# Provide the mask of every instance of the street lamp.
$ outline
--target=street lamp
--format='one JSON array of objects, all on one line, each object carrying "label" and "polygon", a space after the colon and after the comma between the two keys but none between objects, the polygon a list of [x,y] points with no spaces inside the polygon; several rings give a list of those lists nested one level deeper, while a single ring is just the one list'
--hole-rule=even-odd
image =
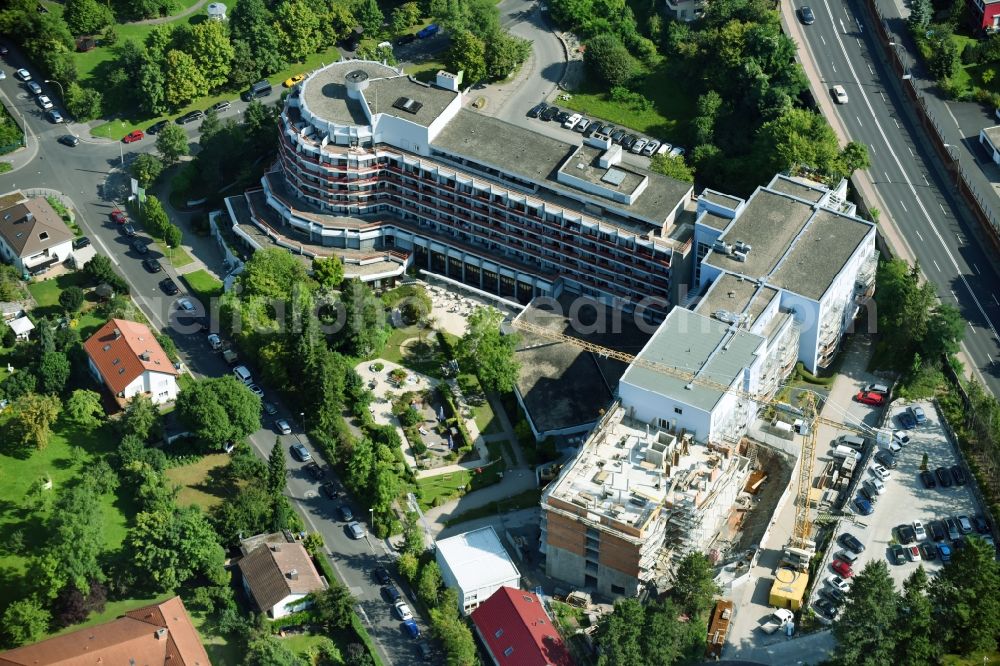
[{"label": "street lamp", "polygon": [[374,510],[373,508],[369,508],[370,516],[370,521],[371,529],[374,530]]},{"label": "street lamp", "polygon": [[300,420],[302,424],[303,431],[306,431],[305,411],[301,412],[300,413]]}]

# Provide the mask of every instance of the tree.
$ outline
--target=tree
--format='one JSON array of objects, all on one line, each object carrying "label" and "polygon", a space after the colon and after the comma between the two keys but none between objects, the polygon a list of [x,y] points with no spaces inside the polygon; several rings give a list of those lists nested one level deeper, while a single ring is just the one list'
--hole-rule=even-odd
[{"label": "tree", "polygon": [[44,353],[38,365],[37,374],[41,393],[57,396],[63,392],[71,370],[67,355],[61,352],[53,351]]},{"label": "tree", "polygon": [[377,0],[357,0],[353,7],[352,13],[358,23],[363,29],[365,35],[373,38],[381,34],[384,21],[384,16],[378,5]]},{"label": "tree", "polygon": [[237,544],[240,534],[245,535],[258,534],[268,529],[272,521],[274,506],[273,498],[267,491],[263,484],[257,485],[252,484],[241,488],[236,496],[217,506],[213,513],[213,522],[224,544]]},{"label": "tree", "polygon": [[137,92],[138,100],[143,110],[152,115],[159,115],[167,111],[166,86],[166,79],[159,62],[148,62],[142,66],[138,77]]},{"label": "tree", "polygon": [[105,545],[103,514],[103,502],[92,484],[86,481],[78,485],[61,488],[45,528],[47,540],[35,565],[38,571],[35,575],[41,591],[51,600],[67,585],[73,585],[82,592],[89,592],[92,580],[103,581],[105,576],[98,562]]},{"label": "tree", "polygon": [[416,555],[410,552],[404,552],[399,557],[397,561],[397,568],[401,576],[411,584],[415,583],[419,566],[419,562]]},{"label": "tree", "polygon": [[101,396],[96,392],[84,389],[76,389],[71,394],[65,405],[66,416],[74,423],[85,428],[91,428],[100,424],[104,415],[104,411],[101,400]]},{"label": "tree", "polygon": [[234,50],[231,44],[225,27],[222,22],[208,20],[191,26],[187,36],[187,50],[204,78],[206,92],[219,88],[228,82],[230,69],[234,56]]},{"label": "tree", "polygon": [[304,662],[281,641],[277,636],[270,634],[264,634],[250,641],[247,646],[243,661],[246,666],[306,666]]},{"label": "tree", "polygon": [[273,300],[291,300],[293,289],[308,281],[306,271],[302,263],[287,251],[281,248],[267,248],[252,254],[239,278],[239,283],[243,296],[258,296]]},{"label": "tree", "polygon": [[[645,620],[640,639],[641,649],[647,663],[651,666],[661,664],[674,664],[680,662],[684,652],[684,627],[693,628],[700,633],[699,623],[695,622],[680,623],[678,617],[678,609],[669,598],[660,603],[654,602],[645,608]],[[700,634],[696,640],[704,640]]]},{"label": "tree", "polygon": [[451,35],[451,46],[447,54],[447,62],[451,70],[455,72],[464,72],[464,81],[468,84],[475,83],[484,79],[487,75],[486,54],[486,46],[484,41],[468,30],[459,30]]},{"label": "tree", "polygon": [[59,304],[70,314],[77,312],[82,307],[84,300],[84,293],[82,289],[76,286],[68,286],[59,296]]},{"label": "tree", "polygon": [[344,268],[340,259],[335,254],[327,258],[320,257],[314,258],[312,264],[313,278],[322,286],[328,288],[334,288],[340,285],[344,277]]},{"label": "tree", "polygon": [[37,377],[30,369],[25,368],[16,372],[7,379],[3,384],[3,392],[9,400],[15,400],[23,396],[33,393],[37,390]]},{"label": "tree", "polygon": [[273,495],[280,495],[284,490],[286,483],[287,469],[284,454],[284,449],[279,438],[277,438],[269,456],[267,482],[268,491]]},{"label": "tree", "polygon": [[3,633],[8,647],[17,647],[39,641],[44,635],[48,633],[51,616],[40,601],[34,598],[28,598],[14,601],[5,609],[3,616]]},{"label": "tree", "polygon": [[175,248],[179,246],[183,238],[183,233],[179,227],[171,224],[165,228],[163,236],[164,241],[169,248]]},{"label": "tree", "polygon": [[416,586],[418,597],[429,607],[435,607],[438,602],[439,591],[442,585],[442,578],[440,570],[436,562],[432,560],[424,565],[421,569],[419,579]]},{"label": "tree", "polygon": [[374,296],[369,286],[355,278],[343,281],[341,292],[341,297],[344,310],[344,326],[341,338],[342,347],[350,354],[366,358],[379,354],[384,347],[389,335],[389,329],[381,300]]},{"label": "tree", "polygon": [[405,32],[411,27],[420,22],[421,14],[420,8],[417,2],[407,2],[396,7],[391,14],[390,22],[390,26],[392,33],[398,35]]},{"label": "tree", "polygon": [[130,434],[145,442],[154,431],[159,431],[161,415],[148,396],[144,394],[136,394],[129,401],[119,422],[119,429],[122,434]]},{"label": "tree", "polygon": [[590,69],[593,74],[610,86],[621,86],[627,84],[635,74],[637,67],[635,60],[618,37],[610,33],[597,35],[587,43],[584,58],[585,65]]},{"label": "tree", "polygon": [[930,40],[931,54],[928,60],[928,68],[932,76],[939,81],[952,78],[959,64],[960,59],[957,45],[951,37],[950,31],[938,29]]},{"label": "tree", "polygon": [[355,493],[367,493],[369,480],[375,467],[375,448],[373,442],[367,438],[361,438],[356,441],[347,463],[347,483]]},{"label": "tree", "polygon": [[233,376],[227,375],[223,377],[205,379],[181,391],[177,397],[176,406],[178,417],[197,437],[214,448],[221,449],[225,444],[242,440],[257,429],[260,423],[261,401]]},{"label": "tree", "polygon": [[[245,76],[245,83],[249,84],[264,76],[274,73],[284,66],[282,59],[278,32],[272,27],[273,18],[263,0],[243,0],[232,9],[229,21],[230,31],[234,48],[234,62],[232,73],[238,76]],[[244,70],[237,66],[238,61],[246,64]]]},{"label": "tree", "polygon": [[497,29],[486,42],[485,64],[487,77],[493,80],[501,80],[506,78],[518,68],[531,54],[531,41],[513,36],[503,30]]},{"label": "tree", "polygon": [[949,304],[940,303],[932,310],[928,319],[926,333],[921,343],[921,353],[926,358],[932,359],[939,358],[943,355],[952,355],[958,352],[965,330],[965,321],[957,307]]},{"label": "tree", "polygon": [[156,148],[163,160],[168,165],[172,165],[179,161],[180,157],[187,155],[189,151],[188,140],[186,135],[181,127],[175,124],[171,123],[167,125],[158,133],[156,141]]},{"label": "tree", "polygon": [[51,427],[60,412],[61,407],[58,398],[52,395],[41,395],[29,393],[16,399],[11,406],[10,424],[14,434],[22,446],[39,450],[43,449],[47,446],[51,432]]},{"label": "tree", "polygon": [[851,141],[841,150],[840,161],[842,162],[843,176],[848,178],[855,171],[868,169],[871,164],[867,145],[856,141]]},{"label": "tree", "polygon": [[945,647],[945,651],[968,656],[974,653],[995,650],[1000,621],[1000,597],[995,593],[1000,587],[1000,565],[995,558],[995,548],[976,536],[966,539],[966,546],[954,552],[951,563],[942,569],[930,586],[930,596],[933,612],[934,640]]},{"label": "tree", "polygon": [[477,307],[467,318],[468,330],[457,345],[456,353],[461,364],[468,368],[475,368],[480,380],[485,388],[490,391],[507,392],[512,390],[516,383],[521,364],[513,357],[519,340],[516,335],[503,335],[499,328],[504,316],[497,310],[485,307]]},{"label": "tree", "polygon": [[911,4],[911,10],[908,21],[913,30],[918,33],[925,32],[933,16],[933,7],[930,0],[914,0]]},{"label": "tree", "polygon": [[926,572],[921,565],[903,583],[903,594],[897,610],[896,629],[894,639],[896,648],[897,662],[915,666],[929,666],[937,662],[938,652],[937,641],[933,640],[934,626],[931,602],[927,595],[928,587],[928,578]]},{"label": "tree", "polygon": [[144,574],[142,578],[152,584],[150,588],[158,592],[170,590],[197,576],[204,576],[220,585],[225,579],[224,567],[225,553],[218,543],[216,533],[197,506],[170,511],[144,512],[136,516],[135,525],[129,532],[127,540],[132,552],[131,562],[136,569]]},{"label": "tree", "polygon": [[677,568],[674,585],[670,592],[670,596],[677,604],[681,612],[691,616],[701,615],[711,607],[714,596],[720,592],[714,581],[714,574],[712,564],[703,553],[695,551],[687,555],[682,559]]},{"label": "tree", "polygon": [[355,601],[348,589],[338,582],[333,581],[328,588],[313,595],[313,612],[326,632],[332,633],[350,626],[353,618]]},{"label": "tree", "polygon": [[789,110],[777,118],[762,125],[756,140],[758,154],[764,157],[766,168],[776,172],[805,167],[817,169],[825,173],[831,173],[836,164],[840,151],[836,136],[825,119],[820,115],[810,110],[794,108]]},{"label": "tree", "polygon": [[66,585],[51,603],[52,619],[53,628],[62,628],[83,622],[88,618],[91,612],[103,612],[107,598],[107,591],[104,585],[96,580],[90,580],[90,589],[86,592],[79,590],[75,585]]},{"label": "tree", "polygon": [[[184,51],[174,49],[167,52],[163,69],[165,76],[165,100],[171,107],[178,108],[184,106],[197,97],[208,93],[209,87],[203,73],[194,59],[190,54]],[[157,143],[159,149],[159,140],[163,135],[162,130]]]},{"label": "tree", "polygon": [[655,155],[651,160],[650,170],[680,181],[687,182],[694,182],[694,171],[685,161],[682,155],[674,157],[665,154]]},{"label": "tree", "polygon": [[67,109],[73,118],[81,122],[92,120],[101,117],[103,110],[103,94],[96,89],[85,87],[74,81],[69,83],[66,89],[66,97],[64,101]]},{"label": "tree", "polygon": [[117,277],[110,259],[106,256],[102,254],[97,254],[85,264],[83,270],[93,284],[98,284],[109,281],[110,277]]},{"label": "tree", "polygon": [[99,33],[102,29],[114,22],[114,17],[110,7],[93,0],[66,0],[63,11],[63,19],[74,35],[91,35]]},{"label": "tree", "polygon": [[442,643],[446,657],[444,662],[449,666],[467,666],[478,662],[476,643],[471,632],[466,624],[457,617],[457,600],[456,605],[452,607],[446,607],[443,602],[441,606],[430,609],[431,622],[434,633]]},{"label": "tree", "polygon": [[855,576],[839,619],[834,625],[833,631],[840,647],[834,661],[841,664],[873,665],[898,663],[894,657],[895,645],[893,641],[899,598],[885,560],[872,560]]},{"label": "tree", "polygon": [[158,179],[164,168],[162,160],[152,153],[140,153],[133,161],[130,166],[130,174],[138,181],[140,186],[144,188],[148,188]]},{"label": "tree", "polygon": [[308,4],[301,0],[290,0],[279,5],[274,13],[274,29],[278,37],[280,52],[285,59],[291,62],[304,62],[307,57],[321,48],[321,34],[319,20],[316,14]]},{"label": "tree", "polygon": [[199,128],[200,137],[199,143],[203,149],[208,141],[223,129],[223,125],[219,118],[218,114],[213,107],[206,111],[203,120]]},{"label": "tree", "polygon": [[645,611],[637,599],[628,598],[617,601],[614,606],[614,611],[605,617],[598,627],[597,633],[598,641],[603,648],[598,660],[598,666],[610,666],[620,664],[632,664],[641,665],[646,663],[642,649],[642,633],[645,621]]}]

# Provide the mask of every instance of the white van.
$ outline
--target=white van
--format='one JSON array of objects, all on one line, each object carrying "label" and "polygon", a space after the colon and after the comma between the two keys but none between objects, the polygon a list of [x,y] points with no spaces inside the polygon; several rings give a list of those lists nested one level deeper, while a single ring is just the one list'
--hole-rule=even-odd
[{"label": "white van", "polygon": [[832,457],[837,458],[849,458],[855,460],[861,460],[861,453],[853,449],[846,446],[836,446],[832,452]]},{"label": "white van", "polygon": [[583,117],[580,113],[576,113],[572,115],[563,123],[562,127],[566,129],[573,129],[575,126]]},{"label": "white van", "polygon": [[243,383],[248,385],[254,382],[253,381],[251,373],[247,367],[243,365],[239,365],[233,369],[233,373],[236,377],[239,380]]},{"label": "white van", "polygon": [[865,443],[865,439],[855,435],[841,435],[836,441],[837,446],[845,446],[853,449],[857,451],[863,450]]}]

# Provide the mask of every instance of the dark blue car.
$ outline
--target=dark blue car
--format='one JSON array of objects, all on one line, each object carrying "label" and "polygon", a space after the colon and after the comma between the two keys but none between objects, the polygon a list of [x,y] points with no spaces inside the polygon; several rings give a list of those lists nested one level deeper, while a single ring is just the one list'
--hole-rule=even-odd
[{"label": "dark blue car", "polygon": [[404,628],[411,638],[415,639],[419,638],[421,634],[418,626],[415,621],[411,619],[404,622],[403,625]]},{"label": "dark blue car", "polygon": [[855,504],[859,511],[863,515],[870,515],[873,511],[873,507],[871,503],[866,499],[862,497],[857,497],[855,500]]}]

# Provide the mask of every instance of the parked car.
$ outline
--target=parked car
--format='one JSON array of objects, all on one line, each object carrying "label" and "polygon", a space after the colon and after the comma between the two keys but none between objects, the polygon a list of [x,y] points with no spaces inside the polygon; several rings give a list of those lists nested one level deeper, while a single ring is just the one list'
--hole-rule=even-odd
[{"label": "parked car", "polygon": [[136,129],[126,135],[122,140],[125,143],[131,143],[142,140],[144,137],[142,130]]},{"label": "parked car", "polygon": [[162,267],[158,260],[154,258],[147,258],[142,261],[143,266],[149,273],[157,273],[161,271]]},{"label": "parked car", "polygon": [[284,419],[279,419],[274,422],[275,428],[279,433],[283,435],[287,435],[291,434],[292,430],[288,421]]},{"label": "parked car", "polygon": [[527,117],[532,118],[537,118],[544,112],[547,107],[547,103],[541,102],[531,108],[527,113]]},{"label": "parked car", "polygon": [[920,560],[920,550],[918,545],[914,544],[910,545],[905,549],[907,557],[911,562],[916,562]]},{"label": "parked car", "polygon": [[914,521],[912,524],[916,540],[921,542],[927,538],[927,533],[925,527],[921,521]]},{"label": "parked car", "polygon": [[364,527],[357,522],[353,522],[348,525],[348,530],[352,538],[357,539],[361,539],[365,537],[365,531]]},{"label": "parked car", "polygon": [[397,45],[404,45],[409,44],[413,42],[417,39],[417,36],[413,34],[406,34],[401,36],[397,40]]},{"label": "parked car", "polygon": [[946,530],[948,534],[948,538],[954,541],[960,538],[960,531],[958,522],[953,518],[947,517],[944,522]]},{"label": "parked car", "polygon": [[[265,413],[270,416],[277,414],[277,407],[273,403],[267,402],[262,402],[262,408]],[[221,338],[220,340],[220,348],[221,346]],[[209,336],[211,342],[211,336]],[[217,348],[213,346],[213,349]]]},{"label": "parked car", "polygon": [[592,123],[589,119],[585,117],[581,117],[579,121],[572,127],[573,131],[580,133],[585,132],[589,128]]},{"label": "parked car", "polygon": [[554,120],[560,112],[559,107],[554,106],[549,106],[542,111],[540,115],[541,120],[548,122]]},{"label": "parked car", "polygon": [[656,140],[650,140],[643,149],[641,153],[643,155],[649,157],[653,156],[660,147],[660,142]]},{"label": "parked car", "polygon": [[888,469],[895,469],[897,465],[896,457],[886,450],[880,450],[875,454],[874,458],[877,463]]},{"label": "parked car", "polygon": [[433,659],[433,652],[430,646],[425,642],[418,642],[417,647],[418,651],[421,657],[424,662],[431,662]]},{"label": "parked car", "polygon": [[404,601],[400,600],[394,604],[394,609],[398,617],[403,621],[410,620],[413,618],[412,612],[410,610],[408,606]]},{"label": "parked car", "polygon": [[353,513],[349,505],[343,503],[338,509],[339,515],[341,520],[345,522],[351,522],[354,518]]},{"label": "parked car", "polygon": [[177,118],[175,122],[178,124],[186,124],[204,118],[204,113],[199,110],[193,110]]},{"label": "parked car", "polygon": [[559,111],[556,115],[555,119],[560,125],[564,125],[569,119],[573,115],[568,111]]},{"label": "parked car", "polygon": [[863,390],[867,392],[872,392],[879,393],[883,395],[889,395],[889,387],[883,384],[875,383],[870,383],[865,386]]},{"label": "parked car", "polygon": [[920,472],[920,477],[925,487],[929,489],[935,488],[937,486],[934,476],[935,475],[928,470],[924,470]]},{"label": "parked car", "polygon": [[403,626],[404,629],[411,638],[415,639],[419,639],[421,635],[420,629],[416,623],[412,618],[408,620],[404,621]]},{"label": "parked car", "polygon": [[196,309],[194,304],[189,299],[185,298],[177,299],[176,305],[178,309],[187,312],[191,312]]},{"label": "parked car", "polygon": [[926,415],[922,407],[918,406],[909,406],[909,412],[912,416],[916,425],[919,426],[926,424],[927,420]]},{"label": "parked car", "polygon": [[16,77],[22,81],[27,82],[32,80],[32,77],[29,71],[23,68],[18,68],[15,73]]},{"label": "parked car", "polygon": [[826,579],[827,583],[832,587],[844,592],[848,591],[850,587],[850,583],[846,580],[840,576],[831,576]]},{"label": "parked car", "polygon": [[137,236],[137,231],[131,223],[125,223],[121,228],[122,232],[128,237],[133,237]]},{"label": "parked car", "polygon": [[982,534],[987,534],[991,531],[988,523],[985,517],[980,514],[974,515],[973,522],[977,533]]},{"label": "parked car", "polygon": [[320,482],[325,478],[326,474],[322,467],[315,462],[310,462],[304,468],[309,477],[315,482]]},{"label": "parked car", "polygon": [[914,542],[916,539],[915,529],[909,524],[902,524],[897,527],[897,531],[901,544],[908,544]]},{"label": "parked car", "polygon": [[848,96],[845,89],[843,85],[835,85],[830,89],[831,95],[837,104],[848,104]]},{"label": "parked car", "polygon": [[31,93],[31,94],[36,96],[42,94],[42,88],[37,82],[33,81],[27,81],[26,86]]},{"label": "parked car", "polygon": [[679,146],[675,145],[668,154],[669,157],[672,158],[682,157],[686,152],[684,148]]},{"label": "parked car", "polygon": [[392,584],[389,584],[382,588],[383,595],[387,598],[390,603],[394,603],[401,599],[401,595],[398,589]]},{"label": "parked car", "polygon": [[920,545],[921,556],[925,560],[931,561],[936,559],[937,555],[937,549],[934,544],[929,542],[925,542]]},{"label": "parked car", "polygon": [[912,414],[908,411],[904,411],[896,415],[900,425],[905,429],[911,429],[916,427],[916,421]]},{"label": "parked car", "polygon": [[927,528],[928,531],[932,540],[937,541],[943,541],[946,537],[946,532],[941,521],[933,520],[928,523]]},{"label": "parked car", "polygon": [[46,95],[42,94],[36,97],[36,103],[44,110],[51,109],[54,105],[50,98]]},{"label": "parked car", "polygon": [[956,485],[961,486],[966,485],[966,476],[963,470],[960,465],[955,465],[950,468],[950,472]]},{"label": "parked car", "polygon": [[903,546],[894,543],[890,548],[890,560],[893,564],[900,565],[906,562],[906,555]]},{"label": "parked car", "polygon": [[76,147],[80,142],[79,136],[71,135],[63,135],[58,138],[58,142],[69,147]]},{"label": "parked car", "polygon": [[49,121],[54,124],[59,124],[64,122],[64,119],[59,110],[53,108],[46,111],[46,116]]},{"label": "parked car", "polygon": [[946,544],[941,543],[937,545],[938,555],[942,562],[949,562],[951,558],[951,548]]},{"label": "parked car", "polygon": [[870,502],[873,506],[877,503],[879,496],[878,492],[869,480],[865,480],[862,484],[860,490],[863,497]]},{"label": "parked car", "polygon": [[625,137],[627,136],[627,132],[623,129],[620,128],[615,130],[610,134],[610,138],[613,143],[620,145]]},{"label": "parked car", "polygon": [[148,128],[147,127],[146,133],[151,135],[155,135],[160,131],[168,124],[169,120],[162,120],[155,123]]},{"label": "parked car", "polygon": [[948,487],[952,486],[952,478],[950,470],[945,467],[940,467],[935,470],[935,476],[942,487]]},{"label": "parked car", "polygon": [[812,9],[808,6],[802,6],[799,10],[799,15],[801,22],[805,25],[812,25],[815,21],[815,16]]},{"label": "parked car", "polygon": [[882,406],[885,400],[884,396],[877,393],[860,391],[855,395],[855,400],[864,404],[872,406]]},{"label": "parked car", "polygon": [[290,452],[293,458],[301,462],[308,462],[312,460],[311,454],[302,443],[295,443],[290,446]]},{"label": "parked car", "polygon": [[647,143],[646,139],[639,137],[630,147],[630,152],[634,154],[640,154],[645,147]]},{"label": "parked car", "polygon": [[829,599],[834,605],[839,606],[845,601],[846,597],[845,593],[835,588],[827,587],[821,589],[821,594]]},{"label": "parked car", "polygon": [[174,295],[180,292],[175,282],[170,278],[168,277],[160,282],[160,288],[168,295]]},{"label": "parked car", "polygon": [[321,491],[327,498],[332,500],[340,497],[341,493],[337,489],[335,484],[331,482],[327,482],[321,486]]},{"label": "parked car", "polygon": [[838,540],[841,545],[853,552],[859,554],[866,550],[864,545],[855,535],[848,533],[843,533]]},{"label": "parked car", "polygon": [[888,469],[880,464],[874,464],[871,469],[873,474],[879,479],[884,481],[890,477],[890,473]]},{"label": "parked car", "polygon": [[973,526],[971,521],[967,515],[961,515],[957,517],[957,521],[959,529],[962,534],[970,534],[973,530]]},{"label": "parked car", "polygon": [[210,109],[217,113],[221,113],[226,111],[231,108],[231,102],[226,100],[215,103]]},{"label": "parked car", "polygon": [[830,620],[836,619],[837,610],[833,603],[829,600],[824,598],[819,598],[814,604],[814,606],[820,614]]},{"label": "parked car", "polygon": [[146,242],[142,239],[137,239],[131,243],[131,247],[136,253],[141,254],[147,254],[149,250]]},{"label": "parked car", "polygon": [[855,504],[861,515],[870,515],[874,510],[872,503],[868,500],[862,497],[856,497],[855,500]]},{"label": "parked car", "polygon": [[905,430],[897,430],[893,432],[893,441],[902,447],[908,445],[911,441],[912,436],[910,432]]},{"label": "parked car", "polygon": [[379,566],[372,570],[372,575],[375,581],[380,585],[388,585],[391,581],[391,577],[388,571],[383,567]]},{"label": "parked car", "polygon": [[639,140],[639,139],[636,135],[628,134],[621,141],[622,149],[630,151],[635,142]]},{"label": "parked car", "polygon": [[304,80],[306,77],[306,73],[300,73],[290,77],[283,82],[283,85],[288,88],[292,87]]},{"label": "parked car", "polygon": [[73,249],[80,249],[91,245],[91,242],[89,238],[85,236],[81,236],[73,241],[72,245]]}]

